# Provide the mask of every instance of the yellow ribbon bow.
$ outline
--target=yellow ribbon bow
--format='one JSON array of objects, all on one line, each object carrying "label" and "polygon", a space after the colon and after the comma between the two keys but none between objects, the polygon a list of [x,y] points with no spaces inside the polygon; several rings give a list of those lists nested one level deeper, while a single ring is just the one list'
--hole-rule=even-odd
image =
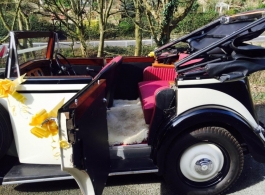
[{"label": "yellow ribbon bow", "polygon": [[150,57],[155,57],[155,55],[154,51],[151,52],[147,55]]},{"label": "yellow ribbon bow", "polygon": [[54,135],[58,134],[58,126],[56,122],[57,114],[59,108],[63,105],[64,101],[64,99],[62,99],[49,113],[44,109],[43,109],[33,116],[29,125],[31,126],[35,126],[31,129],[31,133],[37,137],[40,138],[49,137],[50,135],[54,136]]},{"label": "yellow ribbon bow", "polygon": [[67,141],[63,140],[61,140],[60,143],[60,148],[64,149],[68,149],[70,146],[70,145]]},{"label": "yellow ribbon bow", "polygon": [[9,95],[13,96],[16,100],[24,104],[24,103],[26,99],[24,96],[16,92],[16,90],[17,86],[26,81],[26,79],[24,79],[24,76],[27,74],[25,74],[12,81],[8,79],[0,79],[0,98],[5,98],[9,96]]}]

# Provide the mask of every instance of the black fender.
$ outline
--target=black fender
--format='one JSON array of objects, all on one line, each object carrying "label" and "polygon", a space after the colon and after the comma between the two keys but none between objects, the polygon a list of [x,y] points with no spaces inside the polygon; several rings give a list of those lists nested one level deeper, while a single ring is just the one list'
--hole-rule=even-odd
[{"label": "black fender", "polygon": [[237,113],[232,110],[225,108],[215,106],[214,108],[205,107],[192,109],[178,116],[173,117],[162,127],[158,131],[155,142],[152,146],[151,158],[152,158],[154,162],[159,168],[159,173],[162,174],[164,170],[164,159],[166,159],[167,152],[172,143],[177,140],[180,135],[191,130],[192,130],[206,126],[218,126],[223,127],[230,131],[235,138],[241,143],[246,143],[250,153],[256,161],[263,163],[265,162],[265,149],[264,144],[247,121],[241,116]]}]

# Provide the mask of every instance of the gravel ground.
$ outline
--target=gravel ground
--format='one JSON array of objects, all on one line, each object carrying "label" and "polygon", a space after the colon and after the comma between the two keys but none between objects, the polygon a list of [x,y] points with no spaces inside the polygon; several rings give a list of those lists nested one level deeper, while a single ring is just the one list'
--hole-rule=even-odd
[{"label": "gravel ground", "polygon": [[[140,174],[142,175],[117,176],[109,177],[106,187],[103,192],[103,195],[174,195],[167,187],[162,178],[154,174]],[[60,181],[37,183],[14,185],[8,185],[0,186],[0,195],[77,195],[81,193],[77,185],[74,180],[66,180],[64,181]],[[255,161],[248,155],[245,159],[244,169],[241,176],[237,182],[226,194],[233,195],[263,195],[265,192],[265,164],[258,163]]]}]

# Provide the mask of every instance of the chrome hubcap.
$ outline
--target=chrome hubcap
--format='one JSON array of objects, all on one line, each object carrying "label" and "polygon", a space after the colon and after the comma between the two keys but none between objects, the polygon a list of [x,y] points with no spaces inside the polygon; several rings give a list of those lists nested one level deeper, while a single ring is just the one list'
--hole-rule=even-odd
[{"label": "chrome hubcap", "polygon": [[195,163],[195,171],[200,174],[205,175],[209,174],[212,170],[213,170],[214,166],[211,160],[207,159],[208,158],[204,158],[199,160]]},{"label": "chrome hubcap", "polygon": [[216,145],[212,144],[205,143],[201,143],[192,146],[186,149],[182,155],[180,159],[180,169],[183,175],[188,179],[195,182],[205,182],[210,180],[217,176],[218,174],[221,170],[224,164],[224,157],[222,152]]}]

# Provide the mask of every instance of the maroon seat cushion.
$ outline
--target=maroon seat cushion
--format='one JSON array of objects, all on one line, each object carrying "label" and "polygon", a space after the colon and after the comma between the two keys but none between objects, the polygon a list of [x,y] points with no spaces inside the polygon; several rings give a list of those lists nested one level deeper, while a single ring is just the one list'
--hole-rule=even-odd
[{"label": "maroon seat cushion", "polygon": [[[175,68],[163,68],[151,67],[152,66],[145,68],[144,72],[143,73],[143,79],[144,81],[139,83],[138,86],[139,84],[140,97],[143,109],[146,124],[150,124],[152,116],[154,111],[155,103],[155,96],[158,91],[163,89],[164,88],[169,87],[169,83],[170,81],[174,81],[177,75]],[[181,66],[183,66],[191,64],[202,61],[202,58],[198,59],[195,59],[185,63]],[[190,54],[186,54],[182,53],[180,54],[179,55],[179,60],[181,60],[189,55]]]},{"label": "maroon seat cushion", "polygon": [[161,87],[169,87],[169,81],[159,80],[157,81],[145,81],[141,82],[138,84],[139,88],[141,101],[143,109],[145,120],[146,124],[150,124],[154,108],[155,102],[155,98],[154,98],[156,90]]}]

